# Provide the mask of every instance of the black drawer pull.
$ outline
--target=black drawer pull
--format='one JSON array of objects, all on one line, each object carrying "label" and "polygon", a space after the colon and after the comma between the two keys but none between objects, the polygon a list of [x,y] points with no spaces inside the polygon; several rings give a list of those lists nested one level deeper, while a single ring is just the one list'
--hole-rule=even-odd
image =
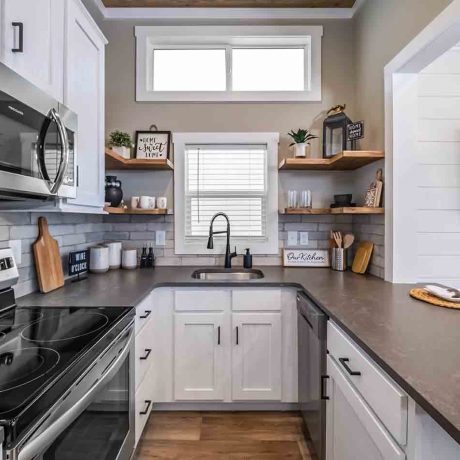
[{"label": "black drawer pull", "polygon": [[329,377],[328,375],[324,375],[322,376],[321,377],[321,399],[323,400],[327,400],[331,399],[326,395],[326,388],[325,384],[327,379],[329,379]]},{"label": "black drawer pull", "polygon": [[21,53],[24,51],[23,46],[24,30],[24,26],[22,22],[12,22],[12,26],[14,27],[18,27],[19,33],[19,45],[17,48],[13,48],[11,51],[15,53]]},{"label": "black drawer pull", "polygon": [[140,316],[140,319],[145,319],[149,317],[151,313],[151,310],[145,310],[145,314]]},{"label": "black drawer pull", "polygon": [[138,414],[142,415],[146,415],[148,412],[152,402],[151,400],[145,400],[146,405],[144,411],[142,411]]},{"label": "black drawer pull", "polygon": [[339,361],[343,366],[348,373],[353,376],[361,376],[361,372],[357,371],[353,371],[348,365],[347,363],[350,361],[349,358],[339,358]]},{"label": "black drawer pull", "polygon": [[145,349],[146,354],[138,359],[143,360],[144,360],[148,359],[149,355],[150,355],[152,350],[150,349]]},{"label": "black drawer pull", "polygon": [[219,325],[218,327],[218,345],[222,344],[221,343],[221,329]]},{"label": "black drawer pull", "polygon": [[236,330],[236,345],[239,345],[239,329],[237,325]]}]

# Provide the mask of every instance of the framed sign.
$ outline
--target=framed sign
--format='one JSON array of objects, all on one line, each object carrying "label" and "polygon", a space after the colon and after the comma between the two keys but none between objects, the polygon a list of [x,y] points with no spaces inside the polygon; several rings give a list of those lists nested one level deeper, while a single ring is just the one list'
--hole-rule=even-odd
[{"label": "framed sign", "polygon": [[321,250],[315,249],[311,250],[305,249],[284,249],[283,254],[283,265],[286,267],[330,267],[329,250]]},{"label": "framed sign", "polygon": [[349,141],[356,141],[356,140],[364,138],[364,123],[363,121],[359,121],[357,122],[348,124],[347,127],[347,136]]},{"label": "framed sign", "polygon": [[170,147],[171,131],[136,131],[136,138],[135,157],[138,159],[169,159]]},{"label": "framed sign", "polygon": [[88,271],[89,267],[89,250],[83,250],[79,251],[69,252],[69,276],[79,275]]}]

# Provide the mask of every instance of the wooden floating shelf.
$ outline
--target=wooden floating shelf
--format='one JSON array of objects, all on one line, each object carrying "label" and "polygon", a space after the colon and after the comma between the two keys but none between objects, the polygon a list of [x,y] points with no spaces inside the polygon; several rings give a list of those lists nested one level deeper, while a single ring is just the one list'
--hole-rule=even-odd
[{"label": "wooden floating shelf", "polygon": [[174,168],[173,163],[168,159],[126,159],[119,155],[111,149],[105,149],[105,160],[106,170],[173,170]]},{"label": "wooden floating shelf", "polygon": [[166,209],[127,209],[116,207],[107,207],[107,205],[104,209],[107,213],[111,214],[134,215],[164,215],[168,214],[168,210]]},{"label": "wooden floating shelf", "polygon": [[287,158],[281,161],[279,168],[281,170],[310,170],[333,171],[339,171],[354,170],[379,160],[384,159],[385,156],[383,151],[343,151],[330,158]]},{"label": "wooden floating shelf", "polygon": [[336,215],[351,214],[355,215],[372,214],[384,214],[384,208],[380,207],[379,208],[361,207],[341,207],[339,208],[330,208],[296,209],[285,209],[281,214],[290,215],[326,215],[331,214]]}]

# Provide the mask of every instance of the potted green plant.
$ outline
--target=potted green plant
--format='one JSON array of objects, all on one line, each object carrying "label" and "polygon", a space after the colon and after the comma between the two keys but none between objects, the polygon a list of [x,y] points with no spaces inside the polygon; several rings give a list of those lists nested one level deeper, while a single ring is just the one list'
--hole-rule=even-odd
[{"label": "potted green plant", "polygon": [[109,141],[110,146],[116,153],[125,158],[128,159],[131,157],[131,153],[132,141],[131,137],[128,133],[116,130],[110,134]]},{"label": "potted green plant", "polygon": [[311,140],[319,137],[314,135],[308,130],[304,129],[298,129],[297,131],[291,130],[288,134],[293,140],[294,142],[290,144],[290,147],[295,146],[295,157],[306,157],[306,150],[309,145]]}]

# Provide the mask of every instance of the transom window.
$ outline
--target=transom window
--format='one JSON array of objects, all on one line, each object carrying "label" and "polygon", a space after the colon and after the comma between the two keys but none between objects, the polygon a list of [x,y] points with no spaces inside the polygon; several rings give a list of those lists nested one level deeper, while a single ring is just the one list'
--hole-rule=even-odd
[{"label": "transom window", "polygon": [[[275,133],[175,133],[173,137],[175,152],[175,246],[177,254],[207,254],[206,244],[211,220],[216,213],[223,212],[227,214],[230,220],[232,245],[236,245],[240,251],[249,246],[256,254],[278,254],[277,176],[276,169],[279,135]],[[215,254],[223,253],[227,236],[220,235],[215,238]],[[226,230],[225,219],[216,219],[213,230]]]},{"label": "transom window", "polygon": [[137,100],[142,101],[321,101],[321,26],[265,26],[217,27],[213,26],[193,27],[161,27],[137,26],[136,30],[137,44]]}]

